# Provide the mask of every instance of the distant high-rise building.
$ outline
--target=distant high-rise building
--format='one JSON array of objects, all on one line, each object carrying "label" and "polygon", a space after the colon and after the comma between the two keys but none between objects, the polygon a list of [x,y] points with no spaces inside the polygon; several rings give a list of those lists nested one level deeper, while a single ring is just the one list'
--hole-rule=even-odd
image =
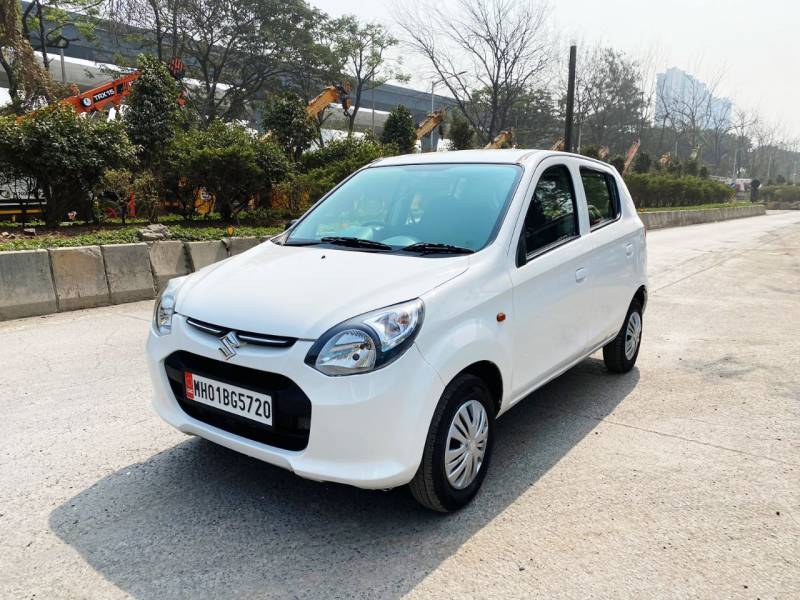
[{"label": "distant high-rise building", "polygon": [[730,99],[715,96],[705,83],[682,70],[674,67],[657,75],[657,85],[655,118],[658,124],[670,124],[670,120],[678,122],[686,119],[689,114],[693,114],[698,124],[703,127],[713,127],[728,126],[730,122],[732,109],[732,103]]}]

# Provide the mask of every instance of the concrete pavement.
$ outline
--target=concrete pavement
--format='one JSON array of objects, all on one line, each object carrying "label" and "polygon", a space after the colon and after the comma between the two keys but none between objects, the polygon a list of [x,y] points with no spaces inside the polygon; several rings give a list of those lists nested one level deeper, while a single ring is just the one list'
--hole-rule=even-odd
[{"label": "concrete pavement", "polygon": [[800,591],[800,211],[649,233],[651,292],[638,368],[626,376],[609,375],[596,355],[536,393],[500,419],[493,466],[475,503],[458,514],[443,517],[420,510],[404,491],[368,492],[331,484],[317,484],[170,429],[151,413],[143,351],[152,305],[151,301],[1,323],[0,452],[0,598],[373,598],[377,597],[752,598],[797,598]]}]

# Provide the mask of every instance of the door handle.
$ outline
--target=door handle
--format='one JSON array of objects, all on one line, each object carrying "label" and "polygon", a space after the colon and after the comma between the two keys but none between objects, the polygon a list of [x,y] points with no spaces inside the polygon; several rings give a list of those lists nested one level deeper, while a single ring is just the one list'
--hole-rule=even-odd
[{"label": "door handle", "polygon": [[575,274],[576,282],[580,283],[586,279],[586,269],[584,268],[580,268],[576,270]]},{"label": "door handle", "polygon": [[628,243],[625,247],[626,255],[627,257],[631,257],[633,253],[633,245],[632,243]]}]

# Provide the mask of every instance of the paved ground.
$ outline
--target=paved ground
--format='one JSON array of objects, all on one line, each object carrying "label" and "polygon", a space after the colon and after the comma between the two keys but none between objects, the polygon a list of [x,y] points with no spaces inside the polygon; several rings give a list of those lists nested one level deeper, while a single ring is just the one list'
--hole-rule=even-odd
[{"label": "paved ground", "polygon": [[516,407],[498,422],[498,442],[492,469],[476,502],[461,513],[444,518],[419,510],[402,490],[384,493],[309,482],[201,440],[175,433],[149,412],[143,350],[152,305],[140,303],[0,324],[2,378],[0,434],[0,598],[309,598],[604,597],[799,598],[800,590],[800,211],[650,233],[652,292],[639,368],[623,377],[608,374],[595,356]]}]

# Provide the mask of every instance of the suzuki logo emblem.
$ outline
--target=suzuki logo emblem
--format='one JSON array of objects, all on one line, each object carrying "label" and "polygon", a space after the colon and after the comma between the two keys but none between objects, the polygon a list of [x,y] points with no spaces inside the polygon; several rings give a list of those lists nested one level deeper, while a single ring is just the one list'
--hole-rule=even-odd
[{"label": "suzuki logo emblem", "polygon": [[220,338],[220,344],[219,349],[223,356],[227,360],[236,355],[237,353],[236,349],[240,347],[241,343],[235,331],[231,331],[224,336]]}]

